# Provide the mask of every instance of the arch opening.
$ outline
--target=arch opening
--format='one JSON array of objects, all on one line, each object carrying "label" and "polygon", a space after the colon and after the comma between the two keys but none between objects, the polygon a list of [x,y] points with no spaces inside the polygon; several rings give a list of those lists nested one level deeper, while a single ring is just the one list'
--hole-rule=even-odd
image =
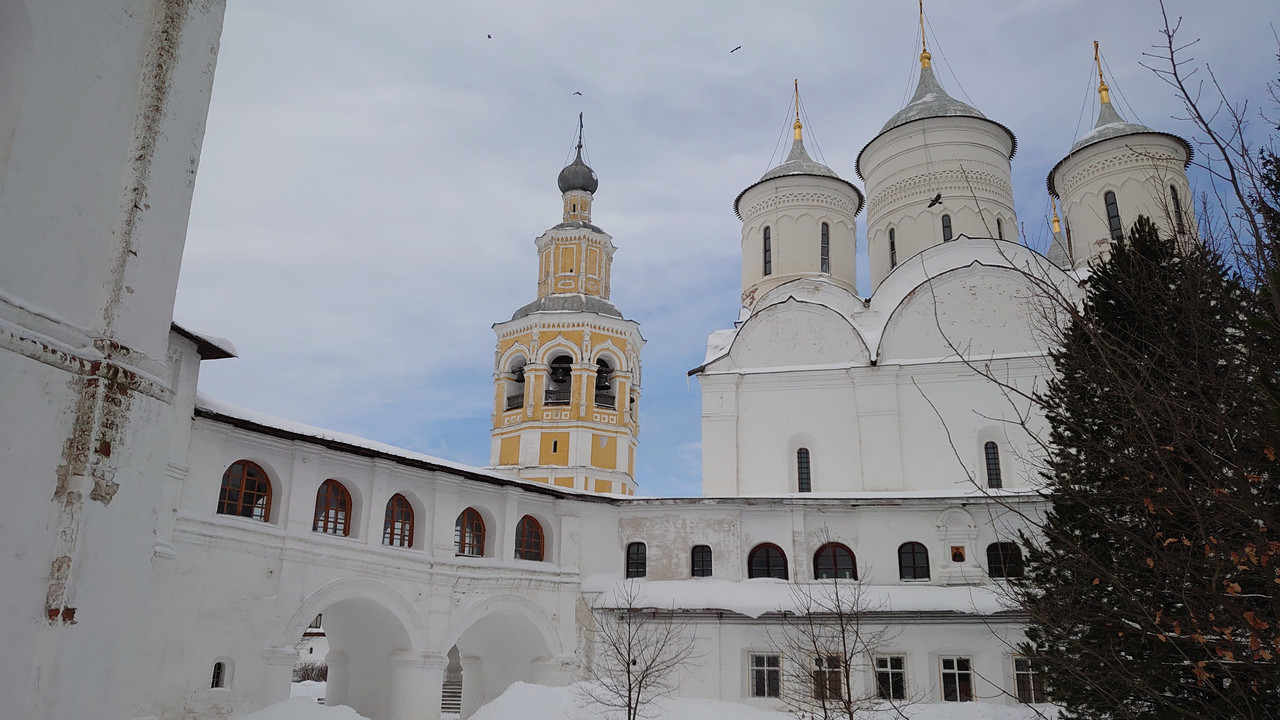
[{"label": "arch opening", "polygon": [[[464,630],[448,653],[450,661],[445,674],[445,688],[452,692],[442,695],[442,712],[458,712],[461,720],[468,718],[480,707],[496,698],[515,682],[562,685],[569,679],[548,672],[551,651],[545,639],[530,619],[512,611],[498,611],[483,617]],[[451,700],[455,692],[457,701]]]}]

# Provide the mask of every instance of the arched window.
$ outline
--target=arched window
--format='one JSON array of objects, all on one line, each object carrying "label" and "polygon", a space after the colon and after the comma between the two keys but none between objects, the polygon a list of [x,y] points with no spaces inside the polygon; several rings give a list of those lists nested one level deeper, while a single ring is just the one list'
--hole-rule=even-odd
[{"label": "arched window", "polygon": [[483,519],[478,511],[469,507],[462,512],[458,517],[455,524],[455,547],[457,556],[480,557],[484,556],[485,536],[485,527]]},{"label": "arched window", "polygon": [[1002,220],[999,218],[996,219],[997,236],[999,240],[1004,240],[1004,234]]},{"label": "arched window", "polygon": [[712,577],[712,549],[707,545],[697,545],[692,548],[691,555],[691,577]]},{"label": "arched window", "polygon": [[889,228],[889,254],[890,270],[896,268],[897,261],[896,244],[896,232],[894,228]]},{"label": "arched window", "polygon": [[559,355],[553,359],[549,366],[548,377],[548,384],[545,395],[545,405],[567,405],[571,402],[572,380],[572,358],[566,355]]},{"label": "arched window", "polygon": [[224,472],[217,513],[251,518],[265,522],[270,520],[272,489],[268,476],[261,467],[247,460],[239,460],[233,464]]},{"label": "arched window", "polygon": [[544,537],[542,528],[538,520],[528,515],[521,517],[516,529],[515,548],[515,558],[534,561],[542,561],[544,554]]},{"label": "arched window", "polygon": [[1177,190],[1175,186],[1171,185],[1170,190],[1171,201],[1177,233],[1182,234],[1186,232],[1183,212]]},{"label": "arched window", "polygon": [[226,669],[226,662],[219,661],[214,663],[212,672],[211,689],[226,688],[228,679]]},{"label": "arched window", "polygon": [[613,389],[613,371],[607,359],[601,358],[597,362],[594,396],[595,407],[610,409],[616,409],[616,396]]},{"label": "arched window", "polygon": [[900,573],[901,580],[928,580],[930,576],[928,553],[924,545],[918,542],[908,542],[901,545],[898,550]]},{"label": "arched window", "polygon": [[383,544],[388,546],[411,548],[413,544],[414,528],[414,512],[412,506],[403,494],[394,494],[387,503],[384,517]]},{"label": "arched window", "polygon": [[814,556],[814,574],[816,579],[858,579],[855,556],[849,548],[841,543],[826,543],[818,549]]},{"label": "arched window", "polygon": [[1023,561],[1020,549],[1015,543],[1007,542],[991,543],[987,548],[988,574],[993,578],[1017,578],[1023,576]]},{"label": "arched window", "polygon": [[1122,223],[1118,208],[1116,196],[1113,191],[1108,191],[1104,194],[1104,198],[1108,220],[1111,239],[1117,241],[1123,239],[1123,230]]},{"label": "arched window", "polygon": [[627,545],[626,554],[626,559],[625,576],[628,578],[641,578],[646,576],[647,572],[646,545],[642,542],[633,542]]},{"label": "arched window", "polygon": [[811,482],[811,476],[810,453],[807,448],[801,448],[797,450],[797,466],[798,492],[807,493],[812,491]]},{"label": "arched window", "polygon": [[511,410],[521,408],[524,404],[525,378],[525,368],[526,360],[522,357],[512,361],[509,372],[514,376],[506,381],[506,391],[505,410]]},{"label": "arched window", "polygon": [[766,226],[763,230],[763,276],[771,275],[772,271],[771,232],[770,227]]},{"label": "arched window", "polygon": [[350,494],[342,484],[336,480],[330,479],[323,482],[317,493],[313,526],[314,532],[344,536],[349,535],[350,527],[349,521],[352,503]]},{"label": "arched window", "polygon": [[767,578],[788,579],[787,559],[785,553],[777,545],[766,543],[755,546],[751,551],[748,558],[748,578]]},{"label": "arched window", "polygon": [[944,214],[941,219],[942,227],[942,237],[944,242],[952,241],[953,237],[952,224],[950,216],[948,214]]},{"label": "arched window", "polygon": [[1002,488],[1002,482],[1001,470],[998,445],[992,441],[987,441],[984,446],[984,450],[987,480],[988,487],[993,488]]},{"label": "arched window", "polygon": [[830,249],[829,228],[828,224],[824,222],[821,226],[820,268],[820,272],[825,273],[830,273]]}]

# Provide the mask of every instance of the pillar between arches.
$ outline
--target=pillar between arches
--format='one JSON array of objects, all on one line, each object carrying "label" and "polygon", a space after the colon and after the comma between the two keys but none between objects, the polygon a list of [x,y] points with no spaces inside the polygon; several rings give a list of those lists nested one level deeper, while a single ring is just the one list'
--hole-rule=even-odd
[{"label": "pillar between arches", "polygon": [[472,715],[485,701],[485,682],[484,665],[481,657],[470,655],[462,655],[459,660],[463,671],[463,679],[460,717],[464,720]]},{"label": "pillar between arches", "polygon": [[391,655],[392,671],[391,693],[388,720],[439,720],[443,680],[448,661],[447,656],[422,650],[398,650]]},{"label": "pillar between arches", "polygon": [[261,656],[266,666],[259,680],[262,690],[259,696],[264,707],[289,699],[294,666],[297,664],[298,652],[297,647],[291,646],[272,646],[263,649]]},{"label": "pillar between arches", "polygon": [[327,682],[325,690],[325,706],[338,706],[347,703],[348,677],[348,656],[344,651],[335,649],[328,652],[325,658],[327,669]]}]

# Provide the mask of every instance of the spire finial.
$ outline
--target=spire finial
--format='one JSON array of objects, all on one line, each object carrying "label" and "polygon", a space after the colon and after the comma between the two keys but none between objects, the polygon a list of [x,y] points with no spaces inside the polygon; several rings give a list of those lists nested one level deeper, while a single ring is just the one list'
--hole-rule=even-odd
[{"label": "spire finial", "polygon": [[923,4],[923,0],[919,0],[919,19],[921,32],[922,48],[922,52],[920,56],[920,63],[922,68],[929,68],[931,65],[931,55],[927,49],[927,42],[925,34],[925,28]]},{"label": "spire finial", "polygon": [[1062,230],[1056,204],[1056,199],[1051,196],[1052,218],[1052,228],[1055,235],[1061,232]]},{"label": "spire finial", "polygon": [[580,111],[579,116],[579,132],[577,144],[577,149],[580,155],[581,149],[583,145],[583,112]]},{"label": "spire finial", "polygon": [[1102,103],[1110,103],[1109,92],[1109,88],[1104,79],[1100,59],[1099,42],[1094,40],[1095,64],[1097,69],[1099,80],[1098,92]]},{"label": "spire finial", "polygon": [[798,89],[798,77],[795,81],[795,108],[796,116],[794,124],[794,138],[797,142],[802,139],[802,124],[800,118],[799,98]]}]

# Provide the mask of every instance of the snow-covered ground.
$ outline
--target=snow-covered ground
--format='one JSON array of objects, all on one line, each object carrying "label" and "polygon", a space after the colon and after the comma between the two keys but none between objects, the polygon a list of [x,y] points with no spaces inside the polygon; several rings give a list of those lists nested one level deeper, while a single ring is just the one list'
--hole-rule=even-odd
[{"label": "snow-covered ground", "polygon": [[[507,720],[518,717],[522,720],[596,720],[601,717],[599,709],[589,706],[575,687],[549,687],[516,682],[497,699],[481,708],[472,716],[471,720]],[[912,720],[1034,720],[1057,717],[1052,705],[1008,706],[985,703],[929,703],[905,708],[905,715]],[[346,706],[332,708],[319,705],[315,698],[323,696],[325,683],[307,682],[292,685],[291,699],[247,715],[238,716],[233,720],[365,720]],[[737,703],[687,698],[661,699],[653,716],[665,720],[795,720],[791,715],[763,710]],[[866,720],[898,720],[902,717],[893,711],[868,716]]]}]

